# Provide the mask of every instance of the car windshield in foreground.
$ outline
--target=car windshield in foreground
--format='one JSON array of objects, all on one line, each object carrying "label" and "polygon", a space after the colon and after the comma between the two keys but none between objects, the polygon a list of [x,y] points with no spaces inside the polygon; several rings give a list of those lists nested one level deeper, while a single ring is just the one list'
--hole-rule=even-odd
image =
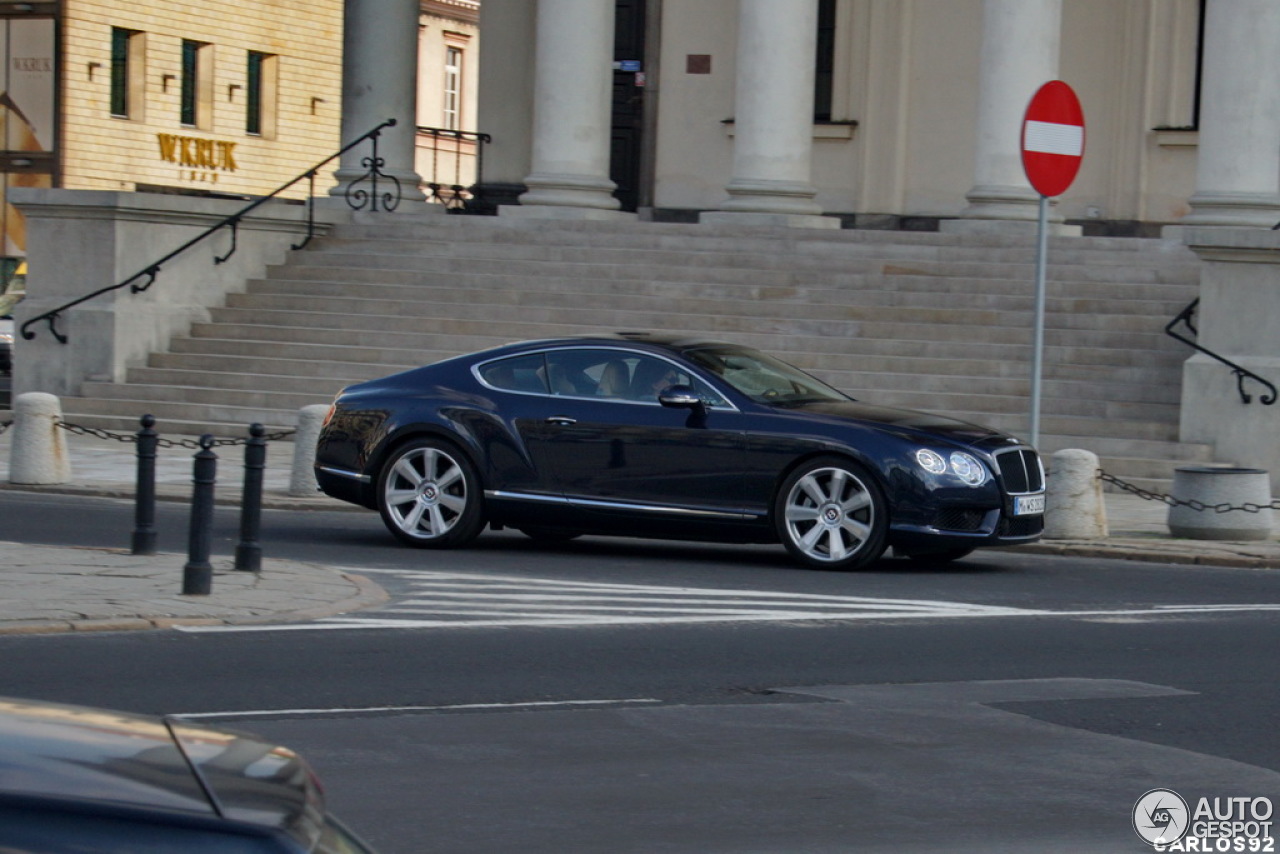
[{"label": "car windshield in foreground", "polygon": [[718,376],[735,389],[756,402],[777,405],[830,401],[848,401],[849,397],[781,360],[751,349],[734,347],[708,347],[684,351],[685,357],[695,364]]}]

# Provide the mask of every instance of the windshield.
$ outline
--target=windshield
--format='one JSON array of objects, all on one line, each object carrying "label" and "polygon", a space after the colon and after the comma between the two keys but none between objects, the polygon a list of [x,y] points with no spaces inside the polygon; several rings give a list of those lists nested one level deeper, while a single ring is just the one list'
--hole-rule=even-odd
[{"label": "windshield", "polygon": [[716,375],[738,391],[757,402],[771,404],[790,404],[820,401],[847,401],[849,397],[790,365],[764,353],[746,348],[721,346],[687,350],[684,354],[690,361]]}]

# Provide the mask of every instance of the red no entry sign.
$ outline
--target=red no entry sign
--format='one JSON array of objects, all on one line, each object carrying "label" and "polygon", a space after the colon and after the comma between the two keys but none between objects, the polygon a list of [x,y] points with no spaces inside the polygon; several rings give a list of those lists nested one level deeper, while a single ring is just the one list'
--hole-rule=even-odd
[{"label": "red no entry sign", "polygon": [[1038,90],[1028,105],[1023,123],[1021,147],[1024,170],[1033,188],[1043,196],[1055,197],[1066,191],[1076,177],[1083,157],[1085,140],[1084,115],[1079,101],[1072,88],[1062,81],[1049,81]]}]

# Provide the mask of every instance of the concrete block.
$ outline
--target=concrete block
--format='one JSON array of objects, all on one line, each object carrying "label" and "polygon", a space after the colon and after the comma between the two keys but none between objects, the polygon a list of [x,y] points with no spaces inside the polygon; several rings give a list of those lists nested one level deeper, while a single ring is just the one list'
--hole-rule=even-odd
[{"label": "concrete block", "polygon": [[38,392],[30,392],[16,396],[13,405],[14,416],[12,445],[10,451],[10,483],[29,485],[50,485],[66,483],[71,480],[71,465],[63,429],[57,425],[62,421],[61,403],[55,395]]},{"label": "concrete block", "polygon": [[291,473],[288,494],[292,496],[316,496],[318,489],[313,467],[317,443],[324,418],[329,408],[326,404],[303,406],[298,413],[297,431],[294,438],[294,458]]},{"label": "concrete block", "polygon": [[1097,474],[1099,467],[1098,457],[1089,451],[1077,449],[1066,449],[1053,454],[1046,486],[1046,516],[1043,537],[1047,539],[1102,539],[1108,536],[1109,530],[1101,482]]}]

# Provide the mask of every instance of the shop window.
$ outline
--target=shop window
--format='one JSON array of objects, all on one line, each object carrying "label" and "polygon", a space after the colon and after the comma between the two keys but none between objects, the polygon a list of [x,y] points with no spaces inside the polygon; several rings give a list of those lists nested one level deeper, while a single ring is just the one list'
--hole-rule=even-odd
[{"label": "shop window", "polygon": [[182,43],[181,68],[180,121],[185,126],[208,129],[212,126],[213,47],[209,44],[184,39]]},{"label": "shop window", "polygon": [[247,134],[267,138],[275,138],[276,106],[276,68],[279,57],[251,50],[247,56],[246,79],[246,120],[245,129]]},{"label": "shop window", "polygon": [[145,35],[141,32],[113,26],[111,36],[110,92],[110,113],[113,117],[136,119],[143,118],[145,74]]}]

